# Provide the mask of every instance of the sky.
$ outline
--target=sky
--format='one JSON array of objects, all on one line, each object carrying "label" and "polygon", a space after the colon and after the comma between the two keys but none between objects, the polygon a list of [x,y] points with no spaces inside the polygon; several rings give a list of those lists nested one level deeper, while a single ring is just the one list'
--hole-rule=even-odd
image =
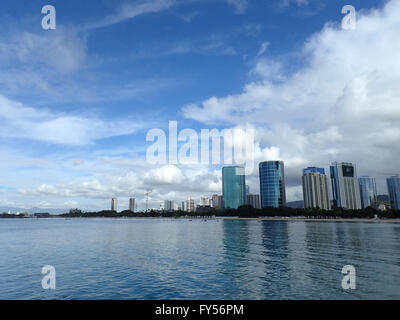
[{"label": "sky", "polygon": [[[75,1],[2,0],[0,7],[0,207],[39,208],[80,208],[84,210],[109,209],[112,196],[119,198],[119,211],[128,208],[128,197],[136,197],[139,210],[144,208],[146,190],[152,190],[148,206],[156,208],[166,199],[180,203],[189,196],[199,200],[202,195],[221,194],[221,167],[209,164],[153,164],[146,160],[146,152],[151,144],[145,139],[149,130],[159,128],[168,133],[169,121],[177,121],[179,129],[218,129],[255,130],[254,161],[283,160],[285,164],[287,201],[302,200],[301,169],[308,166],[328,167],[332,161],[356,163],[358,174],[376,176],[379,194],[387,194],[385,177],[400,173],[400,0],[383,1],[379,0],[322,1],[310,0],[120,0]],[[355,30],[342,30],[342,6],[352,4],[358,13]],[[56,8],[56,30],[43,30],[41,9],[46,4]],[[258,173],[255,169],[246,179],[252,193],[259,193]]]}]

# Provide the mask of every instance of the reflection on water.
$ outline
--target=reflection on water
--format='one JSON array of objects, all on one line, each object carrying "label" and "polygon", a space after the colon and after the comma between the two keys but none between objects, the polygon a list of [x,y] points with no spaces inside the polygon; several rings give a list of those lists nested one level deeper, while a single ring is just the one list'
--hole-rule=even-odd
[{"label": "reflection on water", "polygon": [[[385,223],[363,223],[280,221],[250,221],[226,220],[190,221],[182,219],[143,219],[125,220],[103,219],[81,219],[61,220],[0,220],[0,299],[361,299],[400,299],[400,225]],[[57,271],[57,290],[51,292],[41,289],[41,267],[48,264],[55,266]],[[344,291],[341,287],[342,267],[349,264],[356,268],[357,290]]]}]

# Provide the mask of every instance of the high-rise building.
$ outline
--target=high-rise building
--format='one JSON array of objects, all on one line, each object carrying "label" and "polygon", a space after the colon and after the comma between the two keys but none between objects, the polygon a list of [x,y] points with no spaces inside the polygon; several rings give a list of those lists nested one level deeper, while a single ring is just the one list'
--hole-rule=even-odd
[{"label": "high-rise building", "polygon": [[118,209],[118,202],[117,198],[112,198],[111,203],[111,211],[117,211]]},{"label": "high-rise building", "polygon": [[332,185],[333,203],[334,207],[342,208],[347,209],[361,209],[361,202],[359,186],[355,165],[351,163],[340,163],[334,162],[330,167],[331,181]]},{"label": "high-rise building", "polygon": [[389,178],[387,178],[387,184],[389,195],[389,197],[392,209],[399,210],[400,210],[400,176],[393,176]]},{"label": "high-rise building", "polygon": [[131,212],[135,212],[135,198],[130,198],[129,201],[129,209]]},{"label": "high-rise building", "polygon": [[212,207],[218,209],[218,195],[216,194],[214,194],[211,199]]},{"label": "high-rise building", "polygon": [[256,209],[260,209],[261,207],[260,200],[260,196],[257,194],[247,194],[246,199],[246,205],[249,205]]},{"label": "high-rise building", "polygon": [[245,179],[245,171],[244,167],[234,166],[222,168],[222,184],[224,204],[224,208],[236,209],[241,206],[245,204],[246,200]]},{"label": "high-rise building", "polygon": [[165,200],[164,203],[164,210],[168,212],[170,212],[174,211],[174,201],[172,200]]},{"label": "high-rise building", "polygon": [[202,196],[200,199],[200,206],[204,206],[202,207],[208,206],[206,207],[210,206],[211,202],[209,198],[206,196]]},{"label": "high-rise building", "polygon": [[374,177],[364,176],[358,178],[360,191],[361,203],[362,208],[372,207],[376,208],[377,206],[377,195],[376,182]]},{"label": "high-rise building", "polygon": [[330,210],[331,208],[328,183],[328,178],[325,174],[325,169],[323,168],[310,167],[303,169],[302,183],[303,185],[303,190],[304,208],[319,208],[325,210]]},{"label": "high-rise building", "polygon": [[190,198],[189,197],[186,201],[186,211],[189,212],[195,212],[195,204],[194,199]]},{"label": "high-rise building", "polygon": [[274,207],[279,207],[286,206],[285,181],[284,176],[284,163],[281,161],[266,161],[259,164],[260,193],[261,203],[261,208]]},{"label": "high-rise building", "polygon": [[223,201],[223,196],[221,195],[214,194],[212,197],[212,207],[218,210],[221,209],[223,209],[224,206]]},{"label": "high-rise building", "polygon": [[224,200],[223,195],[219,195],[218,198],[218,207],[219,209],[223,209],[224,207]]}]

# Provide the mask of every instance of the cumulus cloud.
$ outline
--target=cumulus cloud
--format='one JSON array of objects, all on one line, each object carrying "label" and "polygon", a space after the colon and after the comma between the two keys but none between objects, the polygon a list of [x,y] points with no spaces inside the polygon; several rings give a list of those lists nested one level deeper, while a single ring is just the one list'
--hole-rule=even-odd
[{"label": "cumulus cloud", "polygon": [[0,121],[2,125],[0,128],[0,137],[9,138],[20,138],[36,140],[49,143],[65,145],[85,145],[93,143],[96,140],[116,136],[131,134],[139,128],[138,124],[129,121],[109,122],[104,122],[103,120],[75,115],[71,115],[33,108],[8,99],[0,94]]},{"label": "cumulus cloud", "polygon": [[148,190],[152,190],[149,203],[152,207],[156,207],[166,199],[175,200],[178,204],[189,196],[199,199],[202,194],[220,193],[222,187],[220,169],[210,172],[208,166],[186,166],[166,165],[155,168],[143,160],[112,158],[104,162],[98,160],[96,164],[97,172],[92,168],[93,177],[81,182],[63,182],[42,184],[33,188],[22,188],[18,190],[19,194],[37,199],[69,199],[64,202],[73,201],[75,207],[87,201],[79,201],[75,199],[100,199],[107,202],[111,197],[126,199],[132,196],[136,198],[140,208],[144,209],[145,194]]},{"label": "cumulus cloud", "polygon": [[233,125],[254,124],[258,141],[263,148],[279,150],[276,156],[286,161],[288,169],[288,179],[295,183],[299,181],[301,166],[312,165],[326,166],[333,160],[356,162],[359,166],[359,174],[369,173],[379,175],[383,167],[392,172],[400,171],[398,163],[400,156],[400,129],[400,66],[398,62],[400,57],[400,36],[398,32],[400,25],[400,1],[390,1],[383,9],[359,13],[356,30],[349,31],[343,30],[336,23],[327,23],[322,30],[309,38],[302,48],[301,57],[305,64],[293,73],[283,72],[280,58],[264,57],[260,58],[253,71],[264,79],[246,85],[242,93],[221,97],[212,97],[201,103],[184,106],[182,110],[185,116],[206,124],[217,123],[229,123]]}]

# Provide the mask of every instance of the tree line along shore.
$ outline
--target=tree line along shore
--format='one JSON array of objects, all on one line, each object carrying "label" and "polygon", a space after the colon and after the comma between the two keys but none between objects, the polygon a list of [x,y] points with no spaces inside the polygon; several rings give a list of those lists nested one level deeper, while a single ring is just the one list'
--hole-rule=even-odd
[{"label": "tree line along shore", "polygon": [[250,218],[261,218],[265,217],[278,218],[292,218],[331,219],[400,219],[400,210],[391,210],[381,211],[371,207],[359,210],[351,210],[338,208],[328,211],[317,208],[312,209],[294,208],[289,207],[256,209],[248,205],[242,206],[237,209],[229,209],[217,210],[214,208],[206,207],[197,209],[195,212],[177,211],[164,211],[134,212],[127,210],[119,212],[107,210],[96,212],[84,212],[80,210],[71,210],[67,213],[57,215],[53,215],[48,213],[36,213],[30,216],[22,215],[14,215],[5,213],[0,214],[0,218],[29,218],[33,217],[38,218],[96,218],[100,217],[109,218],[144,218],[148,217],[157,218],[199,217],[227,217]]}]

